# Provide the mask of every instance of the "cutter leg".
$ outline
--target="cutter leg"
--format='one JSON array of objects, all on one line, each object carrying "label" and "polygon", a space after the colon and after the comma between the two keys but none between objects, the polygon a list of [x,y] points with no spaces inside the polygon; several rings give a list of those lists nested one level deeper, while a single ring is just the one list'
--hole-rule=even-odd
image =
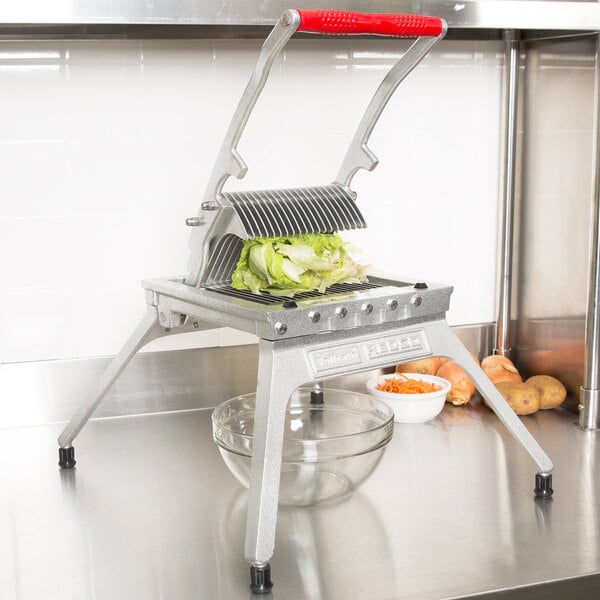
[{"label": "cutter leg", "polygon": [[259,360],[252,456],[245,545],[245,557],[251,566],[251,589],[257,593],[266,593],[272,587],[269,562],[274,552],[284,429],[286,408],[290,397],[301,382],[291,381],[289,377],[279,378],[273,375],[293,372],[280,361],[272,343],[260,339],[259,346]]},{"label": "cutter leg", "polygon": [[164,329],[158,324],[158,315],[156,307],[149,306],[146,314],[129,338],[90,392],[85,403],[66,426],[58,438],[59,450],[59,467],[64,468],[72,468],[75,464],[74,450],[71,444],[97,408],[105,396],[107,392],[138,350],[152,340],[164,335]]},{"label": "cutter leg", "polygon": [[[472,380],[478,390],[495,413],[513,436],[529,454],[538,467],[540,476],[546,477],[543,487],[539,487],[536,478],[536,495],[539,495],[537,489],[544,490],[548,484],[551,491],[551,479],[547,478],[553,468],[553,463],[535,439],[473,358],[449,326],[446,321],[432,321],[425,326],[432,348],[434,355],[448,356],[462,367]],[[546,490],[544,497],[549,495]]]}]

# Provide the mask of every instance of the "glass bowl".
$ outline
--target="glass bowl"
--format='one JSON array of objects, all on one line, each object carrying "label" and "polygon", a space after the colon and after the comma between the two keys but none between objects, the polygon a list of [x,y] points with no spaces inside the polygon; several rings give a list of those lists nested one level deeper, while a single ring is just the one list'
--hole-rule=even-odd
[{"label": "glass bowl", "polygon": [[[355,392],[323,388],[323,403],[311,403],[311,387],[302,387],[295,391],[290,400],[286,411],[279,501],[282,506],[306,506],[331,503],[350,495],[376,468],[393,434],[393,412],[386,404],[371,396]],[[225,463],[234,476],[245,486],[249,485],[255,405],[255,392],[229,399],[217,407],[212,414],[213,436]]]},{"label": "glass bowl", "polygon": [[[424,423],[436,417],[443,409],[446,397],[452,387],[448,380],[436,376],[417,373],[378,375],[367,382],[367,389],[372,395],[382,400],[393,409],[395,422],[402,423]],[[405,378],[424,381],[438,386],[440,390],[427,393],[409,393],[405,394],[378,390],[377,385],[384,384],[386,379],[407,379]]]}]

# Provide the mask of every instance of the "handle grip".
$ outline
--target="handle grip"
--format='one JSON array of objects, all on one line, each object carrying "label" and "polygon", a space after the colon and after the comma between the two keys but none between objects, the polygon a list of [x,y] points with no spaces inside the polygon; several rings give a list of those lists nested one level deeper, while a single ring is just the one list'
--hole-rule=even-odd
[{"label": "handle grip", "polygon": [[300,24],[297,31],[338,35],[346,35],[369,34],[407,38],[416,37],[435,37],[445,33],[446,25],[442,19],[435,17],[407,14],[380,14],[362,13],[337,10],[296,10],[300,18]]}]

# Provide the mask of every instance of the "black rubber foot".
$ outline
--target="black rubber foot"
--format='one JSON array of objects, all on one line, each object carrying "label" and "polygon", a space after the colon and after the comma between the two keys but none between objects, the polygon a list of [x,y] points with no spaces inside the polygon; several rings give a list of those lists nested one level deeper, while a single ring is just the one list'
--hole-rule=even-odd
[{"label": "black rubber foot", "polygon": [[552,482],[552,474],[549,473],[545,474],[541,473],[537,473],[535,479],[535,487],[534,492],[537,498],[547,498],[551,497],[553,493]]},{"label": "black rubber foot", "polygon": [[310,395],[310,404],[314,406],[315,405],[320,405],[324,404],[324,398],[323,391],[319,389],[320,390],[311,390]]},{"label": "black rubber foot", "polygon": [[76,463],[73,446],[65,448],[59,448],[59,466],[64,469],[70,469],[74,467]]},{"label": "black rubber foot", "polygon": [[265,594],[270,592],[273,586],[270,576],[270,566],[268,563],[261,566],[250,566],[251,580],[250,585],[252,592],[259,594]]}]

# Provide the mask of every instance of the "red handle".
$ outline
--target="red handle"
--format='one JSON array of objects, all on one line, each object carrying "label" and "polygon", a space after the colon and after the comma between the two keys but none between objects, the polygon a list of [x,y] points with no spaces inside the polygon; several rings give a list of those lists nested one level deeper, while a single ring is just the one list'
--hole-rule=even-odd
[{"label": "red handle", "polygon": [[406,14],[375,14],[361,13],[337,10],[297,10],[300,16],[300,24],[297,31],[305,32],[331,34],[370,34],[399,37],[439,36],[444,31],[444,20],[435,17]]}]

